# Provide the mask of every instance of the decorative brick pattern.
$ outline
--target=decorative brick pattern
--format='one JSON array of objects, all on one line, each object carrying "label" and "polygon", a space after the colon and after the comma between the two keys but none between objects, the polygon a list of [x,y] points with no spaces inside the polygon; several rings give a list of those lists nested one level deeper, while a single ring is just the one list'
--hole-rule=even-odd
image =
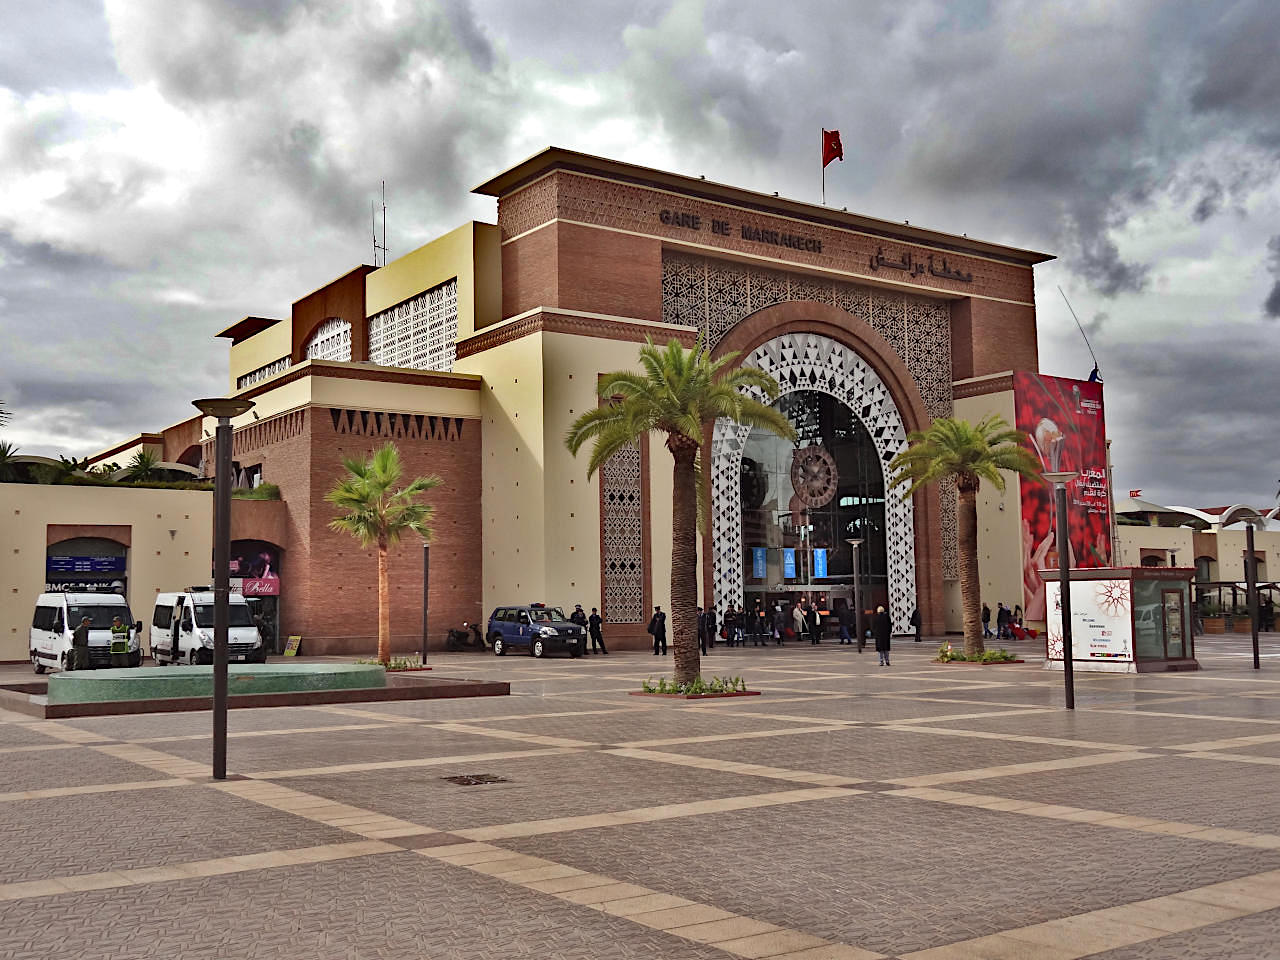
[{"label": "decorative brick pattern", "polygon": [[319,325],[309,339],[304,349],[304,358],[310,360],[347,361],[352,360],[352,329],[350,323],[340,318],[335,317],[327,319]]}]

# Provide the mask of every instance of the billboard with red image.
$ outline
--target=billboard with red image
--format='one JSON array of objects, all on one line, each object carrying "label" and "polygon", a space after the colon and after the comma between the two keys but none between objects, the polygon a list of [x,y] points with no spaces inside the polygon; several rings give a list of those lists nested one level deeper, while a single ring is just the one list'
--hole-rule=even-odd
[{"label": "billboard with red image", "polygon": [[[1067,484],[1068,526],[1071,565],[1076,568],[1110,567],[1112,550],[1110,538],[1110,502],[1108,494],[1103,384],[1018,371],[1014,373],[1015,427],[1028,435],[1026,444],[1046,472],[1078,471],[1078,477]],[[1056,514],[1053,489],[1050,483],[1020,479],[1024,617],[1028,620],[1045,621],[1046,604],[1044,583],[1039,570],[1059,568],[1056,541]]]}]

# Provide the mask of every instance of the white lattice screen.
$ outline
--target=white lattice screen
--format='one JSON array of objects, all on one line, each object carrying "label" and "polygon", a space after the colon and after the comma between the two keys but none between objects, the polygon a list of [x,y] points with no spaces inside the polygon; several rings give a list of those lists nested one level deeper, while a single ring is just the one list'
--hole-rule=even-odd
[{"label": "white lattice screen", "polygon": [[447,372],[451,371],[455,358],[458,319],[457,306],[457,282],[455,277],[417,296],[371,317],[368,326],[368,355],[371,362],[382,365]]},{"label": "white lattice screen", "polygon": [[308,341],[304,352],[305,358],[311,360],[350,361],[352,356],[351,325],[340,318],[328,318],[318,326]]}]

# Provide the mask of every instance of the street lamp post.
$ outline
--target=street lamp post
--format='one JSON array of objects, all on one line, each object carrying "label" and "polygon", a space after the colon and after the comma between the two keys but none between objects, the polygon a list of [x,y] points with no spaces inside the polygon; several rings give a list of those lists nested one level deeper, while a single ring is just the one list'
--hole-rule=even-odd
[{"label": "street lamp post", "polygon": [[204,415],[218,419],[215,440],[214,585],[213,731],[213,779],[226,780],[229,597],[230,587],[230,558],[232,442],[231,419],[248,412],[254,405],[251,400],[232,398],[209,398],[192,402]]},{"label": "street lamp post", "polygon": [[1078,471],[1044,472],[1043,478],[1053,484],[1055,489],[1058,563],[1063,646],[1063,659],[1066,708],[1073,711],[1075,707],[1070,593],[1070,552],[1068,530],[1066,484],[1078,476]]},{"label": "street lamp post", "polygon": [[428,594],[429,572],[429,543],[424,540],[423,545],[423,586],[422,643],[422,661],[424,666],[427,658],[429,609]]},{"label": "street lamp post", "polygon": [[1255,553],[1255,519],[1249,517],[1246,521],[1246,545],[1245,566],[1247,598],[1251,622],[1253,665],[1254,669],[1260,669],[1258,592],[1257,585],[1257,563]]},{"label": "street lamp post", "polygon": [[853,597],[855,609],[855,627],[856,633],[855,642],[860,653],[863,643],[862,614],[862,606],[860,596],[860,556],[859,549],[863,542],[862,538],[849,538],[845,541],[850,544],[852,549],[853,575]]}]

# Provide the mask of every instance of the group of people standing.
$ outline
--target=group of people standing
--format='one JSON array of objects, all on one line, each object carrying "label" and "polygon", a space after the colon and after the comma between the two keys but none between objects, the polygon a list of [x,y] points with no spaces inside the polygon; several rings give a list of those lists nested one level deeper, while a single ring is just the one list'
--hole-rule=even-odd
[{"label": "group of people standing", "polygon": [[1020,632],[1023,628],[1023,611],[1021,605],[1016,605],[1012,610],[1006,607],[1002,602],[998,602],[995,616],[996,630],[994,634],[991,629],[992,611],[984,601],[981,611],[981,618],[983,629],[983,638],[1015,639],[1015,632]]},{"label": "group of people standing", "polygon": [[[604,641],[602,630],[603,619],[595,607],[591,608],[591,613],[589,617],[584,612],[581,604],[576,604],[574,612],[570,615],[569,620],[574,623],[587,629],[590,640],[592,654],[608,654]],[[584,645],[584,653],[587,652]]]}]

